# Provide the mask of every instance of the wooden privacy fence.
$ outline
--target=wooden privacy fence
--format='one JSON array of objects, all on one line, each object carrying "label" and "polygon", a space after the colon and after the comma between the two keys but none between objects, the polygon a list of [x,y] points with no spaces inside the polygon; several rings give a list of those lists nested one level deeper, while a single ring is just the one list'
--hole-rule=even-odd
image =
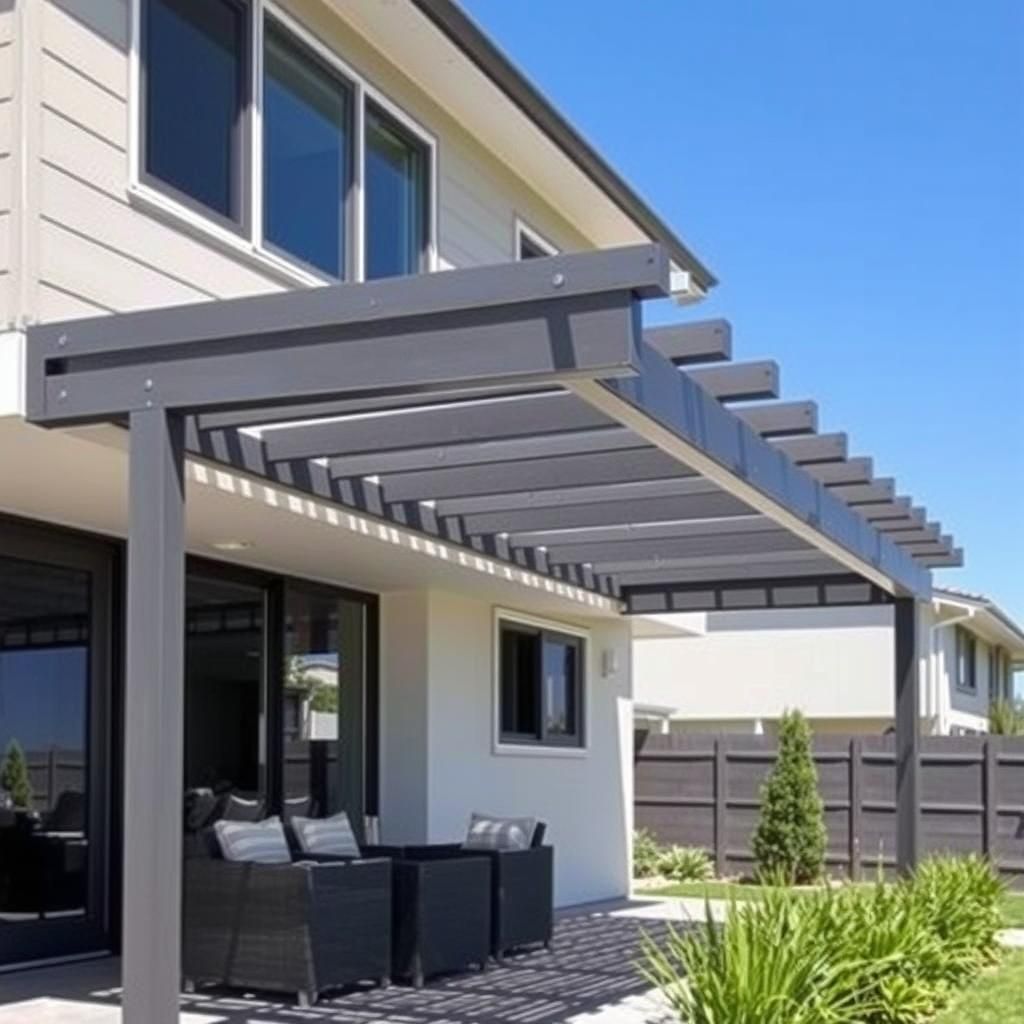
[{"label": "wooden privacy fence", "polygon": [[[635,826],[650,830],[660,842],[704,848],[714,859],[718,875],[750,875],[755,865],[750,843],[760,815],[760,789],[778,754],[775,737],[731,734],[660,735],[638,730],[635,735]],[[986,737],[928,737],[921,740],[921,840],[924,853],[977,853],[989,856],[1012,885],[1024,888],[1024,738]],[[814,753],[828,834],[826,861],[830,874],[859,878],[872,875],[880,863],[887,870],[896,866],[895,744],[891,736],[823,735],[814,739]]]}]

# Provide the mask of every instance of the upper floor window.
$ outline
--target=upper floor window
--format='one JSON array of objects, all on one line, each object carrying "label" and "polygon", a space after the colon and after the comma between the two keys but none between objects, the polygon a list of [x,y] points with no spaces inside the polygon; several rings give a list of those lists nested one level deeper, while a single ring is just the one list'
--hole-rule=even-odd
[{"label": "upper floor window", "polygon": [[347,208],[352,175],[351,116],[352,95],[350,86],[278,24],[268,20],[264,36],[263,125],[263,231],[265,242],[339,280],[346,276]]},{"label": "upper floor window", "polygon": [[973,692],[977,689],[976,666],[977,655],[976,636],[958,625],[955,629],[955,658],[956,684],[958,688]]},{"label": "upper floor window", "polygon": [[[136,194],[215,233],[219,239],[286,268],[302,280],[352,280],[428,271],[434,230],[432,204],[434,141],[408,118],[389,106],[322,44],[268,0],[135,0],[139,13],[139,119]],[[362,125],[362,145],[355,137]]]},{"label": "upper floor window", "polygon": [[516,260],[525,260],[558,254],[558,249],[545,238],[522,221],[517,218],[516,223]]},{"label": "upper floor window", "polygon": [[428,157],[425,146],[402,125],[376,104],[367,102],[365,114],[365,216],[371,228],[367,231],[365,265],[366,278],[370,279],[414,273],[424,269],[428,248]]},{"label": "upper floor window", "polygon": [[248,99],[248,37],[246,8],[233,0],[149,0],[144,5],[143,29],[145,106],[143,110],[144,174],[172,189],[177,197],[231,223],[241,224],[244,217],[244,157]]},{"label": "upper floor window", "polygon": [[506,744],[583,747],[585,640],[581,637],[510,619],[500,619],[498,625],[498,667],[499,741]]}]

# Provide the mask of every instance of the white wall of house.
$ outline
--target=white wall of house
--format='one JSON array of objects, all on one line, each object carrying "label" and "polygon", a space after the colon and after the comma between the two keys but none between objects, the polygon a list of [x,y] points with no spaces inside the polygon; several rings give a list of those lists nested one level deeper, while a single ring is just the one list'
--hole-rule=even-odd
[{"label": "white wall of house", "polygon": [[[556,850],[556,903],[568,905],[624,895],[629,886],[628,837],[632,826],[631,787],[632,715],[629,624],[619,619],[547,619],[549,623],[583,629],[587,636],[586,750],[538,750],[516,753],[498,752],[495,742],[495,683],[493,642],[496,605],[443,590],[386,595],[382,605],[382,785],[381,834],[385,841],[459,841],[464,835],[472,811],[501,815],[538,817],[548,824],[547,838]],[[512,611],[529,614],[528,604]]]},{"label": "white wall of house", "polygon": [[[636,640],[634,658],[636,702],[673,709],[670,728],[676,731],[730,730],[771,732],[778,717],[786,708],[800,708],[819,732],[881,733],[893,724],[893,616],[891,607],[881,606],[709,613],[703,617],[704,636]],[[955,630],[947,609],[941,617],[933,605],[923,605],[920,612],[921,710],[927,732],[946,733],[956,730],[985,731],[990,700],[989,641],[976,634],[976,689],[969,691],[958,687],[955,664]],[[962,628],[975,629],[968,620]]]},{"label": "white wall of house", "polygon": [[877,719],[892,702],[892,608],[876,605],[868,608],[847,608],[708,613],[705,636],[636,640],[634,666],[637,701],[676,708],[680,717],[713,723],[777,719],[785,709],[798,707],[811,718]]}]

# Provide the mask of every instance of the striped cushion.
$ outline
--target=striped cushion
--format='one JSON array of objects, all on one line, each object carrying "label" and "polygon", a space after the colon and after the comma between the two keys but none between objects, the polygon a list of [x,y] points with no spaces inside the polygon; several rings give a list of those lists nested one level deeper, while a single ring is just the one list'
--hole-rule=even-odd
[{"label": "striped cushion", "polygon": [[302,852],[311,855],[328,855],[358,858],[361,853],[346,813],[341,812],[331,817],[319,819],[297,816],[293,817],[290,822]]},{"label": "striped cushion", "polygon": [[531,847],[537,822],[532,818],[503,818],[475,813],[472,814],[467,836],[462,845],[465,850],[525,850]]},{"label": "striped cushion", "polygon": [[260,822],[235,822],[220,820],[213,825],[224,860],[274,864],[287,863],[292,860],[280,818],[275,816]]}]

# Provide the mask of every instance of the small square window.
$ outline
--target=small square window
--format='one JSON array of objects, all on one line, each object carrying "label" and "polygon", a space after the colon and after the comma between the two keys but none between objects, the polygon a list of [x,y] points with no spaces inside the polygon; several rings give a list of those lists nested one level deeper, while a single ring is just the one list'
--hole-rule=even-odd
[{"label": "small square window", "polygon": [[248,7],[237,0],[149,0],[143,6],[142,46],[143,54],[143,147],[142,166],[144,175],[166,187],[180,199],[239,227],[245,220],[244,152],[248,103]]},{"label": "small square window", "polygon": [[579,747],[583,745],[583,710],[584,640],[575,636],[505,620],[499,624],[499,701],[500,739],[502,743]]},{"label": "small square window", "polygon": [[556,255],[558,251],[556,247],[520,221],[516,223],[516,258],[520,261]]}]

